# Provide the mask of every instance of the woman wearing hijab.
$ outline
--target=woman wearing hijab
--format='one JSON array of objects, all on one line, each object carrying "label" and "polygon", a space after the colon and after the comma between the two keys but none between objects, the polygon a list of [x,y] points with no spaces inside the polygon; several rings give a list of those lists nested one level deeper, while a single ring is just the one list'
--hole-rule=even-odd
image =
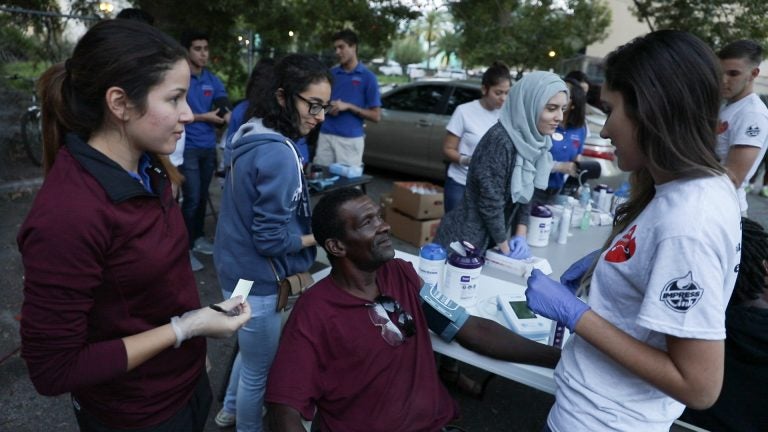
[{"label": "woman wearing hijab", "polygon": [[[550,150],[552,135],[563,118],[563,112],[568,103],[568,90],[566,84],[555,74],[541,71],[529,73],[513,86],[501,110],[499,122],[490,128],[480,141],[473,155],[469,168],[464,196],[458,206],[444,216],[438,229],[435,241],[446,248],[452,241],[469,241],[482,255],[489,247],[494,247],[507,256],[520,259],[528,258],[530,254],[526,239],[529,204],[535,188],[546,189],[553,162]],[[517,222],[511,239],[509,235],[514,222]]]}]

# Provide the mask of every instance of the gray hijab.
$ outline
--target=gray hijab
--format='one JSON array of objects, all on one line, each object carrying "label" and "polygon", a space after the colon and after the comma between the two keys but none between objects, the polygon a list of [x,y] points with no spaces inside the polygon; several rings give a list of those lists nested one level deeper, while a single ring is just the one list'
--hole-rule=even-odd
[{"label": "gray hijab", "polygon": [[558,75],[548,72],[538,71],[528,73],[512,87],[500,113],[500,122],[510,137],[516,150],[516,156],[511,178],[511,195],[514,202],[526,203],[530,201],[534,188],[546,189],[554,162],[550,150],[552,144],[551,137],[543,135],[537,130],[537,122],[547,102],[560,91],[568,94],[568,88]]}]

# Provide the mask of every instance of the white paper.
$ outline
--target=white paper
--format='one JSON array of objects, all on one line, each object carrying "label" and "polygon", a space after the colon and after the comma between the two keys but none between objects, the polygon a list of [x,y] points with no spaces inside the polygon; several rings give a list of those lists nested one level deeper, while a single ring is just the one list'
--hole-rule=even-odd
[{"label": "white paper", "polygon": [[248,296],[254,281],[239,279],[234,290],[233,290],[232,294],[230,298],[233,298],[237,296],[242,296],[242,300],[241,303],[244,303]]}]

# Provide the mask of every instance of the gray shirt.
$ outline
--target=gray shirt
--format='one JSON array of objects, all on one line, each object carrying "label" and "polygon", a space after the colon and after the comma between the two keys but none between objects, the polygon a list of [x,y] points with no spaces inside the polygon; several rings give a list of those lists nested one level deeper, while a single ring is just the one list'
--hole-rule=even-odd
[{"label": "gray shirt", "polygon": [[482,138],[475,149],[468,172],[466,187],[463,198],[456,208],[444,215],[434,241],[447,249],[451,241],[465,240],[473,244],[482,255],[486,249],[508,239],[508,231],[514,223],[527,224],[531,205],[513,202],[511,195],[511,177],[514,166],[516,151],[511,139],[500,123],[495,123]]}]

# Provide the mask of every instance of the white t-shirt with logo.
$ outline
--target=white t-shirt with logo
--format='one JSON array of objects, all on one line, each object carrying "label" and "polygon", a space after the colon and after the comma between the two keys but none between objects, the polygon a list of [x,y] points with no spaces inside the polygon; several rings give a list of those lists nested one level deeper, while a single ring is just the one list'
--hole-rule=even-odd
[{"label": "white t-shirt with logo", "polygon": [[[460,138],[458,150],[461,155],[472,156],[473,153],[478,143],[485,133],[498,121],[500,113],[499,108],[491,111],[486,109],[481,105],[479,99],[459,105],[455,110],[449,122],[446,127],[447,131]],[[468,168],[460,166],[458,163],[450,163],[448,170],[447,175],[460,184],[465,185]]]},{"label": "white t-shirt with logo", "polygon": [[[712,340],[725,340],[725,310],[736,280],[740,258],[741,228],[735,188],[725,175],[700,179],[676,180],[657,186],[655,197],[625,231],[615,237],[611,247],[601,255],[592,278],[588,303],[594,312],[636,339],[661,350],[666,350],[666,336]],[[555,372],[556,402],[549,414],[548,425],[554,432],[577,431],[621,431],[668,432],[672,423],[684,411],[684,405],[624,368],[576,334],[569,338]]]},{"label": "white t-shirt with logo", "polygon": [[745,189],[750,179],[757,171],[768,146],[768,109],[756,93],[752,93],[747,96],[731,104],[723,105],[719,114],[720,123],[718,129],[718,139],[716,147],[716,152],[721,161],[724,162],[731,146],[738,145],[754,146],[761,149],[759,154],[746,176],[738,191],[741,210],[745,215],[748,208]]}]

